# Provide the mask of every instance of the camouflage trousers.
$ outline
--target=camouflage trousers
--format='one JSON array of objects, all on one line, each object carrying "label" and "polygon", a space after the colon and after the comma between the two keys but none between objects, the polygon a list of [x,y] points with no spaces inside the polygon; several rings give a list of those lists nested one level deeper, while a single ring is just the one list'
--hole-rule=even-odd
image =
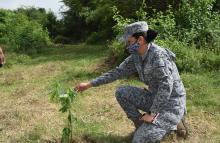
[{"label": "camouflage trousers", "polygon": [[[116,91],[116,98],[118,102],[122,108],[125,112],[128,118],[133,121],[137,120],[141,115],[142,114],[138,111],[141,110],[145,112],[149,112],[150,108],[152,105],[154,97],[149,91],[143,88],[134,87],[130,86],[120,86]],[[149,123],[143,123],[136,131],[134,135],[132,143],[150,143],[159,142],[169,131],[166,130],[156,125]]]}]

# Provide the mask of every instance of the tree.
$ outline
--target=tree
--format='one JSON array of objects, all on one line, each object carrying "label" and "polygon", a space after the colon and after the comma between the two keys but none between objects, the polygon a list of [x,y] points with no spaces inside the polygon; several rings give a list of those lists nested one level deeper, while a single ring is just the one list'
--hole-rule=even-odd
[{"label": "tree", "polygon": [[58,22],[57,18],[52,11],[47,12],[44,8],[27,7],[22,7],[15,10],[16,13],[20,13],[26,15],[30,21],[34,21],[42,25],[44,29],[44,30],[48,30],[49,34],[49,35],[51,38],[55,38],[58,34],[58,28],[57,30],[58,25],[57,27]]}]

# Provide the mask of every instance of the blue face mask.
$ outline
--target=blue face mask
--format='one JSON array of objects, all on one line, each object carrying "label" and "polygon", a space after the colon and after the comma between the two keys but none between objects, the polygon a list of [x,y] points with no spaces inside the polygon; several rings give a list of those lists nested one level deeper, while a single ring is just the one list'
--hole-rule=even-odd
[{"label": "blue face mask", "polygon": [[139,43],[136,42],[132,44],[127,47],[128,52],[131,54],[138,54],[138,51],[137,51],[140,47]]}]

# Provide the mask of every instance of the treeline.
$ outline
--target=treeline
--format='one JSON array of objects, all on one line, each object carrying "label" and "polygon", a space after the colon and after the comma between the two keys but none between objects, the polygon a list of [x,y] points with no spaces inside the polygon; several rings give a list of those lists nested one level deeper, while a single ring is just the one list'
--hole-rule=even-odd
[{"label": "treeline", "polygon": [[[202,29],[206,28],[208,24],[204,23],[205,21],[208,23],[213,20],[213,12],[220,12],[220,0],[165,0],[161,1],[157,0],[102,0],[63,0],[64,4],[70,9],[63,13],[64,17],[63,21],[66,28],[63,32],[63,36],[73,39],[77,41],[86,41],[92,43],[102,42],[106,40],[111,40],[117,33],[112,32],[112,28],[116,23],[113,19],[114,12],[113,11],[113,6],[117,7],[118,11],[119,11],[121,16],[129,19],[140,20],[136,13],[140,11],[140,7],[142,7],[144,12],[146,12],[144,16],[154,19],[156,13],[161,12],[164,16],[169,9],[174,15],[175,27],[176,31],[180,29],[185,29],[190,30],[193,28],[194,31],[199,30],[198,33],[200,33]],[[151,20],[147,19],[145,20],[151,25]],[[158,32],[164,32],[163,30]],[[207,34],[202,32],[201,34]],[[143,4],[145,5],[143,8]],[[200,24],[197,26],[195,25]],[[205,30],[208,31],[209,29]]]},{"label": "treeline", "polygon": [[48,47],[51,43],[48,30],[50,28],[49,19],[52,14],[53,13],[46,13],[45,9],[26,8],[28,9],[21,8],[19,10],[13,11],[8,10],[0,9],[0,42],[1,46],[7,48],[7,51],[16,51],[16,52],[33,54],[39,52],[46,47]]},{"label": "treeline", "polygon": [[202,69],[219,70],[220,64],[220,22],[220,0],[165,0],[161,1],[149,0],[79,0],[61,0],[67,8],[67,11],[62,11],[63,19],[58,19],[51,11],[47,11],[43,8],[23,7],[13,11],[0,9],[0,45],[14,51],[18,52],[34,54],[40,52],[47,47],[51,47],[53,43],[71,44],[75,43],[84,42],[91,44],[103,43],[107,43],[112,55],[120,62],[123,58],[127,56],[124,50],[123,43],[120,43],[120,35],[122,35],[124,26],[132,22],[142,20],[147,21],[150,27],[158,31],[159,35],[156,42],[167,47],[172,49],[178,55],[178,61],[177,61],[179,69],[183,71],[196,71]]},{"label": "treeline", "polygon": [[[141,19],[137,16],[137,12],[140,12],[140,6],[145,13],[141,13],[146,17],[154,19],[155,15],[159,13],[166,16],[169,9],[174,15],[175,27],[176,31],[184,29],[187,31],[191,31],[192,39],[200,41],[200,45],[203,40],[204,42],[204,37],[206,37],[205,41],[209,38],[211,39],[213,35],[208,32],[211,26],[210,22],[214,20],[213,17],[216,17],[212,14],[215,12],[219,14],[220,10],[220,1],[216,0],[165,0],[161,1],[143,0],[125,0],[127,1],[119,0],[61,0],[67,8],[68,6],[68,10],[62,12],[63,18],[58,21],[56,17],[52,12],[48,12],[43,8],[26,7],[20,8],[12,12],[12,11],[1,10],[0,13],[1,24],[7,23],[3,20],[9,18],[6,13],[13,13],[19,17],[22,15],[22,17],[26,17],[26,20],[31,21],[40,24],[44,31],[48,31],[51,39],[56,43],[74,43],[78,42],[97,43],[103,43],[107,40],[112,40],[117,34],[111,28],[118,23],[113,18],[114,14],[113,7],[117,7],[117,9],[120,13],[121,16],[130,19],[138,20]],[[193,37],[196,32],[202,35],[198,37]],[[168,31],[160,29],[161,34]],[[153,22],[148,19],[145,20],[150,24]],[[184,37],[185,39],[188,35]],[[213,30],[214,28],[210,29]]]}]

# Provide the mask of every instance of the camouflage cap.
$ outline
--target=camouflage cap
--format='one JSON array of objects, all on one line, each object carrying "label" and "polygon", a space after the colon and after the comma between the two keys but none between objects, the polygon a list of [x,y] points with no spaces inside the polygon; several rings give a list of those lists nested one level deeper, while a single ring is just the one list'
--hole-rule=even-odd
[{"label": "camouflage cap", "polygon": [[128,37],[133,35],[134,33],[143,32],[147,32],[148,30],[148,26],[147,22],[143,21],[139,21],[134,23],[133,23],[126,26],[124,30],[124,35],[122,37],[122,41],[127,42]]}]

